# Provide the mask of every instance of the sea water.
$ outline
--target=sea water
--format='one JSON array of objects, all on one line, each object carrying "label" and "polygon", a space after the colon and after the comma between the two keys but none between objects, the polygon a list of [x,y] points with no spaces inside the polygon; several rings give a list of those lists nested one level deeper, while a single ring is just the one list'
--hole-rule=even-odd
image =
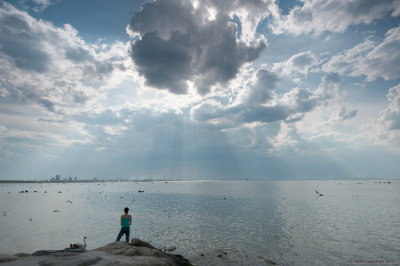
[{"label": "sea water", "polygon": [[[181,254],[197,265],[264,265],[271,261],[284,265],[346,265],[351,264],[400,265],[400,180],[381,180],[364,179],[360,180],[296,180],[200,181],[78,183],[38,183],[0,184],[0,253],[12,254],[22,252],[30,253],[42,249],[61,249],[69,247],[70,243],[82,242],[83,236],[88,236],[87,249],[93,249],[114,241],[120,229],[120,217],[125,207],[129,207],[133,220],[131,235],[149,242],[159,248],[172,245],[178,248],[173,252]],[[26,190],[30,192],[19,193]]]}]

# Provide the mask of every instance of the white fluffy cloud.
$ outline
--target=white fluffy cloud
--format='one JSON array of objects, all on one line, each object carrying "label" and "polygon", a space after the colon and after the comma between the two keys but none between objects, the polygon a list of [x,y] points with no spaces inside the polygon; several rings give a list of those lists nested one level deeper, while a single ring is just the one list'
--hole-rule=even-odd
[{"label": "white fluffy cloud", "polygon": [[66,25],[60,28],[46,21],[35,19],[26,12],[19,10],[7,3],[1,3],[0,8],[0,100],[2,107],[0,120],[4,129],[0,137],[29,145],[43,143],[43,139],[47,139],[46,144],[67,145],[74,143],[89,142],[91,138],[84,128],[83,124],[74,120],[73,115],[84,111],[99,112],[102,108],[97,102],[107,96],[103,88],[119,82],[114,79],[117,75],[122,80],[129,63],[127,56],[128,46],[118,42],[111,45],[93,45],[85,43],[72,26]]},{"label": "white fluffy cloud", "polygon": [[336,73],[328,74],[323,78],[319,87],[314,91],[304,88],[294,88],[280,96],[274,95],[278,82],[278,76],[274,73],[260,68],[256,73],[255,82],[248,83],[245,89],[245,96],[237,97],[240,101],[228,106],[224,106],[218,102],[214,101],[210,102],[204,102],[192,108],[192,119],[198,121],[207,122],[213,124],[217,124],[222,127],[232,125],[238,126],[242,124],[255,122],[264,123],[271,123],[279,121],[285,121],[289,123],[299,121],[306,113],[311,111],[317,106],[326,101],[336,98],[338,93],[340,78]]},{"label": "white fluffy cloud", "polygon": [[381,77],[387,80],[392,80],[400,78],[400,27],[399,27],[388,30],[383,41],[379,43],[377,43],[371,40],[367,40],[352,48],[330,58],[328,62],[321,67],[325,71],[332,71],[344,74],[348,74],[355,77],[360,76],[365,76],[368,81],[372,81]]},{"label": "white fluffy cloud", "polygon": [[69,105],[82,104],[99,96],[99,92],[90,85],[90,83],[105,82],[111,73],[125,68],[124,64],[126,48],[121,44],[117,44],[113,47],[98,47],[86,44],[79,36],[76,30],[69,25],[59,28],[48,22],[37,20],[26,13],[15,8],[11,5],[4,3],[0,9],[0,77],[1,95],[9,100],[25,102],[41,105],[51,112],[60,112]]},{"label": "white fluffy cloud", "polygon": [[344,32],[350,26],[360,24],[369,24],[378,19],[382,18],[388,13],[395,17],[400,16],[400,0],[394,0],[369,1],[361,0],[350,0],[346,1],[328,0],[302,0],[302,5],[296,7],[290,10],[289,14],[276,16],[274,21],[271,25],[273,32],[277,34],[288,33],[296,35],[305,34],[309,34],[320,35],[326,31],[333,32]]},{"label": "white fluffy cloud", "polygon": [[274,63],[273,68],[274,70],[278,72],[278,71],[283,75],[290,75],[294,73],[299,73],[303,75],[307,75],[312,67],[316,66],[318,64],[318,60],[317,56],[312,53],[311,51],[306,51],[308,52],[304,52],[293,55],[292,57],[285,61],[277,63]]},{"label": "white fluffy cloud", "polygon": [[358,111],[357,109],[351,110],[347,110],[347,108],[342,106],[342,107],[339,108],[332,114],[331,119],[333,121],[343,121],[349,119],[350,119],[356,116]]},{"label": "white fluffy cloud", "polygon": [[394,130],[400,130],[400,83],[396,86],[391,88],[388,93],[387,97],[389,104],[387,108],[381,113],[381,117],[380,118],[381,120],[384,124],[387,129]]}]

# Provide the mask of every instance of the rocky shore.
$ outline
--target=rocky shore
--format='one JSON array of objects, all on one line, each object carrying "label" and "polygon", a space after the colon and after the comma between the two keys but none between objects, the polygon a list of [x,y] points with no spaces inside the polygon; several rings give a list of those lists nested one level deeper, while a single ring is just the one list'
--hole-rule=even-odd
[{"label": "rocky shore", "polygon": [[95,265],[121,265],[128,266],[133,265],[159,266],[163,265],[168,266],[188,266],[193,265],[186,259],[179,255],[167,254],[148,243],[139,239],[135,238],[129,244],[123,241],[117,242],[113,242],[109,244],[90,251],[69,249],[61,250],[42,250],[29,254],[22,253],[11,255],[4,255],[0,254],[0,265],[12,265],[19,266],[44,265],[48,266],[57,265],[65,266],[80,265],[84,266]]}]

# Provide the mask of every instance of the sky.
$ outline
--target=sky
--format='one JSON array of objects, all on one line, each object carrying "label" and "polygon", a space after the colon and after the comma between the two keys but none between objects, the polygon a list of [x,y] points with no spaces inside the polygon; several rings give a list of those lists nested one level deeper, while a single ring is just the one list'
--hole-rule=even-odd
[{"label": "sky", "polygon": [[15,0],[0,2],[0,180],[17,179],[48,179],[57,174],[85,179],[98,178],[144,178],[185,180],[202,179],[304,179],[347,178],[400,178],[400,0],[279,0],[153,0]]}]

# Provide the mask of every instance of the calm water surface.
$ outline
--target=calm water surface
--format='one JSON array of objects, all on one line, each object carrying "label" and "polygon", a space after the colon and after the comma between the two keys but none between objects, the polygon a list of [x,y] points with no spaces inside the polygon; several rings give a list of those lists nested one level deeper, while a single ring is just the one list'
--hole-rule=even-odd
[{"label": "calm water surface", "polygon": [[[157,247],[173,245],[177,247],[176,253],[182,254],[197,265],[264,265],[270,260],[285,265],[345,265],[357,261],[365,265],[370,260],[386,265],[400,265],[400,180],[369,180],[233,181],[159,182],[43,184],[0,184],[0,253],[33,252],[40,249],[63,249],[71,243],[82,242],[82,236],[88,236],[88,250],[113,242],[119,231],[119,219],[124,207],[128,206],[133,217],[131,235],[150,242]],[[317,196],[315,189],[324,195]],[[30,193],[18,193],[27,189]]]}]

